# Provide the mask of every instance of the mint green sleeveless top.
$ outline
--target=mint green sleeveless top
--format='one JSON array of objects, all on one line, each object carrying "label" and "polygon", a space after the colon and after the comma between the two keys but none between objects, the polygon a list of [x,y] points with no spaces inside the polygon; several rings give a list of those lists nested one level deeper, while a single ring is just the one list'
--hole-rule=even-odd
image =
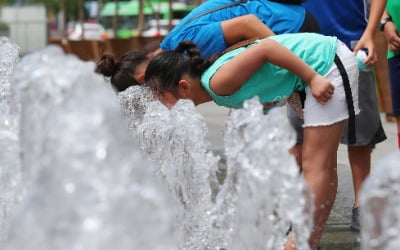
[{"label": "mint green sleeveless top", "polygon": [[[244,101],[255,96],[259,96],[260,101],[266,108],[272,106],[282,103],[297,90],[302,90],[308,85],[303,80],[293,73],[287,70],[270,63],[266,63],[250,78],[245,82],[237,92],[229,96],[220,96],[214,93],[210,87],[210,80],[217,70],[223,65],[237,55],[253,45],[253,44],[236,49],[226,53],[217,59],[202,75],[201,80],[201,84],[211,96],[217,105],[233,108],[241,108]],[[285,34],[273,36],[265,39],[273,39],[285,46],[306,62],[312,68],[321,75],[325,75],[332,66],[336,50],[336,44],[337,38],[313,33],[297,33],[295,34]],[[240,74],[240,72],[232,72],[232,74]],[[256,43],[262,41],[257,39]]]}]

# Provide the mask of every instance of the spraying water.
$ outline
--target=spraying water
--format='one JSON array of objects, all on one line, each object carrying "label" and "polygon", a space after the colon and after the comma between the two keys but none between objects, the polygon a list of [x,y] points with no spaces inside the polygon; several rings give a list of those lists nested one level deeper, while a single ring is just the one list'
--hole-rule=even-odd
[{"label": "spraying water", "polygon": [[216,173],[224,169],[218,169],[217,160],[209,150],[210,144],[204,140],[207,131],[203,117],[196,111],[191,101],[181,100],[169,111],[154,99],[147,88],[135,86],[120,94],[121,106],[135,137],[143,143],[142,147],[149,156],[160,165],[160,175],[170,188],[184,211],[180,220],[182,249],[281,249],[287,237],[286,233],[291,225],[298,243],[298,249],[306,249],[308,245],[307,240],[312,227],[312,199],[304,181],[294,160],[288,153],[288,149],[294,142],[294,134],[284,114],[274,113],[268,116],[263,115],[261,105],[256,99],[248,103],[243,110],[233,111],[227,126],[225,145],[228,161],[225,181],[217,190],[216,199],[212,198],[210,183],[215,183]]},{"label": "spraying water", "polygon": [[9,226],[8,219],[12,214],[15,207],[21,199],[22,193],[20,152],[19,143],[19,118],[18,107],[13,101],[12,88],[10,79],[15,67],[19,60],[19,47],[4,37],[0,37],[0,149],[0,201],[0,247],[7,237],[7,231]]},{"label": "spraying water", "polygon": [[[288,124],[286,116],[278,112],[263,115],[258,100],[252,100],[246,104],[243,110],[234,111],[228,121],[225,137],[226,167],[220,168],[220,157],[210,150],[211,144],[206,140],[207,128],[204,118],[196,110],[192,102],[181,100],[170,111],[154,99],[148,89],[141,87],[131,87],[119,95],[119,109],[117,97],[113,91],[100,76],[93,73],[95,64],[88,62],[84,63],[74,56],[64,54],[59,48],[49,47],[23,58],[14,72],[12,80],[16,90],[14,100],[19,123],[19,155],[14,160],[20,163],[23,181],[20,185],[27,192],[11,220],[11,227],[6,249],[220,249],[281,249],[290,226],[297,239],[298,249],[307,249],[306,243],[311,227],[312,201],[292,157],[288,156],[288,147],[294,143],[293,132]],[[222,184],[218,184],[217,173],[221,176],[226,175]],[[143,151],[147,159],[142,158]],[[135,143],[141,148],[139,152]],[[126,121],[130,132],[126,128]]]},{"label": "spraying water", "polygon": [[400,152],[395,152],[388,157],[377,164],[373,169],[370,175],[366,180],[363,185],[360,196],[361,220],[361,245],[363,250],[388,250],[397,249],[400,245],[400,172],[399,168],[400,156]]},{"label": "spraying water", "polygon": [[213,227],[213,221],[209,214],[212,207],[212,192],[210,179],[216,180],[218,158],[209,150],[210,146],[205,138],[207,131],[205,120],[196,110],[192,102],[181,100],[170,111],[158,101],[153,99],[149,89],[137,86],[128,89],[120,94],[121,106],[135,137],[140,142],[144,150],[153,161],[160,165],[158,176],[169,188],[182,210],[179,220],[180,242],[180,249],[219,249],[221,233]]},{"label": "spraying water", "polygon": [[24,184],[28,187],[26,197],[10,219],[11,229],[4,249],[156,249],[178,249],[174,226],[177,209],[171,201],[170,195],[162,185],[155,181],[154,174],[156,167],[143,158],[129,135],[119,111],[116,95],[100,76],[94,73],[94,64],[81,62],[75,56],[65,56],[57,47],[51,47],[24,57],[17,67],[13,83],[18,89],[21,106],[21,141]]},{"label": "spraying water", "polygon": [[312,228],[312,198],[305,182],[299,173],[299,169],[293,157],[289,153],[289,149],[294,143],[295,135],[287,119],[286,114],[282,109],[274,109],[267,115],[263,114],[262,107],[257,98],[245,102],[243,109],[233,111],[228,121],[225,137],[225,149],[227,157],[227,177],[223,186],[220,199],[228,198],[228,202],[224,201],[228,208],[221,209],[226,211],[221,218],[226,217],[233,217],[229,226],[233,232],[231,237],[232,241],[230,249],[281,249],[287,238],[288,229],[292,227],[292,232],[296,237],[297,249],[308,249],[308,238]]}]

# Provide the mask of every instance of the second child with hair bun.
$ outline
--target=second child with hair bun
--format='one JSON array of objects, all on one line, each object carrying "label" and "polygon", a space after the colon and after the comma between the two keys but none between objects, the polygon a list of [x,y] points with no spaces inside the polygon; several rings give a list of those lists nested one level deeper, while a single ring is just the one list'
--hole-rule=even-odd
[{"label": "second child with hair bun", "polygon": [[[309,240],[311,247],[318,247],[323,230],[331,210],[337,191],[337,150],[346,120],[359,113],[358,104],[358,65],[354,54],[337,38],[311,33],[299,33],[273,36],[225,53],[213,62],[202,59],[196,45],[190,41],[181,42],[175,51],[165,51],[155,57],[149,62],[145,74],[145,81],[166,106],[171,107],[180,99],[190,99],[197,105],[207,102],[213,101],[218,105],[230,108],[241,108],[244,101],[253,97],[258,96],[266,111],[274,105],[281,104],[297,91],[305,89],[307,97],[304,108],[304,144],[302,162],[304,176],[315,196],[314,228]],[[287,244],[286,249],[292,249],[292,238]]]},{"label": "second child with hair bun", "polygon": [[123,91],[127,88],[131,86],[141,84],[144,80],[144,73],[148,63],[150,59],[148,55],[147,51],[130,51],[122,56],[118,61],[112,55],[108,54],[104,54],[101,58],[96,64],[95,72],[102,74],[105,77],[109,78],[112,85],[114,89],[118,92]]},{"label": "second child with hair bun", "polygon": [[153,53],[159,48],[160,41],[155,40],[146,44],[143,50],[136,50],[130,51],[126,53],[117,61],[111,54],[104,54],[101,58],[96,64],[95,72],[102,74],[105,77],[110,78],[113,88],[118,92],[124,91],[127,88],[134,85],[138,85],[144,83],[144,76],[145,70],[149,61],[153,57]]}]

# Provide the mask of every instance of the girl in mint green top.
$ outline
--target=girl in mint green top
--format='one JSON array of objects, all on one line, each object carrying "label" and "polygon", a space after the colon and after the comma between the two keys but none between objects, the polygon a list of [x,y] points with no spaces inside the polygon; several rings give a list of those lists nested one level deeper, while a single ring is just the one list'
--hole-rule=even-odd
[{"label": "girl in mint green top", "polygon": [[[283,103],[294,93],[298,90],[308,89],[310,97],[304,110],[305,118],[305,126],[329,125],[348,117],[347,109],[343,96],[338,96],[344,94],[342,80],[334,63],[335,54],[340,51],[344,60],[343,64],[351,68],[347,71],[358,75],[357,63],[353,54],[335,37],[325,36],[314,33],[280,34],[259,40],[252,44],[238,48],[221,55],[217,59],[204,60],[195,44],[189,41],[181,42],[176,51],[164,51],[151,60],[145,72],[145,82],[155,90],[162,102],[169,106],[174,105],[177,99],[184,98],[192,99],[196,105],[213,100],[216,104],[231,108],[241,108],[244,101],[258,95],[262,104],[268,108],[279,103]],[[357,88],[353,90],[353,101],[358,105]],[[339,110],[334,114],[325,111],[324,107],[332,106],[332,110]],[[337,97],[329,102],[334,93],[335,88],[339,88]],[[328,79],[322,76],[332,72],[332,79]],[[354,86],[356,81],[349,81]],[[319,103],[316,107],[312,101]],[[313,110],[318,107],[323,110]],[[357,111],[359,106],[355,105]]]},{"label": "girl in mint green top", "polygon": [[[324,208],[316,208],[314,215],[314,229],[317,233],[324,228],[326,220],[321,220],[321,213],[328,215],[333,203],[336,187],[330,183],[337,183],[336,160],[336,154],[346,119],[349,117],[342,78],[334,62],[335,52],[340,59],[349,79],[353,97],[355,113],[359,114],[357,94],[358,88],[358,66],[354,55],[346,46],[335,38],[309,33],[298,34],[279,35],[258,41],[254,44],[225,53],[213,63],[202,58],[198,49],[194,43],[187,41],[181,42],[175,51],[164,51],[153,58],[149,63],[145,73],[145,83],[150,86],[155,93],[166,106],[171,107],[180,99],[190,99],[196,105],[210,101],[214,101],[220,105],[233,108],[240,108],[244,101],[258,95],[262,103],[266,106],[285,100],[297,90],[305,88],[307,96],[304,107],[304,137],[302,157],[302,168],[304,177],[315,194],[315,198],[319,204],[324,204]],[[312,247],[319,245],[319,239],[309,239]]]},{"label": "girl in mint green top", "polygon": [[[209,93],[218,105],[234,108],[238,108],[242,107],[243,101],[249,99],[254,96],[259,96],[261,103],[268,107],[275,103],[279,103],[283,100],[285,100],[297,90],[303,90],[307,86],[306,82],[292,72],[271,63],[264,63],[241,87],[239,91],[232,95],[226,96],[220,96],[213,92],[210,86],[210,80],[218,69],[237,55],[253,45],[238,48],[224,54],[220,57],[202,74],[201,81],[202,85]],[[336,38],[314,34],[295,34],[296,39],[293,39],[293,34],[289,34],[274,36],[270,38],[275,40],[284,45],[301,58],[317,72],[321,75],[325,75],[332,65],[336,50]],[[268,84],[258,84],[267,81],[268,81]],[[260,42],[261,40],[256,41],[256,43]],[[268,76],[268,80],[264,76]]]}]

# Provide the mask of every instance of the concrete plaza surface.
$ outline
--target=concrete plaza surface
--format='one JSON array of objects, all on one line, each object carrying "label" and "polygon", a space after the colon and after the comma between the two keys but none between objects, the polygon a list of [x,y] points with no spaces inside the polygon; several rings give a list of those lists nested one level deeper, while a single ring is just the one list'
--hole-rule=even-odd
[{"label": "concrete plaza surface", "polygon": [[[337,250],[359,249],[359,235],[353,232],[349,229],[349,225],[351,217],[351,211],[353,204],[354,198],[350,167],[348,159],[346,146],[340,145],[338,153],[338,168],[339,184],[337,197],[322,240],[323,249],[328,250],[339,249]],[[228,113],[228,109],[217,106],[213,103],[207,103],[196,107],[204,117],[208,126],[208,139],[211,143],[213,149],[220,150],[223,148],[223,136],[224,126]],[[383,142],[378,144],[373,151],[372,158],[372,168],[377,163],[384,159],[387,155],[397,150],[397,133],[395,123],[387,121],[383,112],[381,118],[386,134],[388,138]]]}]

